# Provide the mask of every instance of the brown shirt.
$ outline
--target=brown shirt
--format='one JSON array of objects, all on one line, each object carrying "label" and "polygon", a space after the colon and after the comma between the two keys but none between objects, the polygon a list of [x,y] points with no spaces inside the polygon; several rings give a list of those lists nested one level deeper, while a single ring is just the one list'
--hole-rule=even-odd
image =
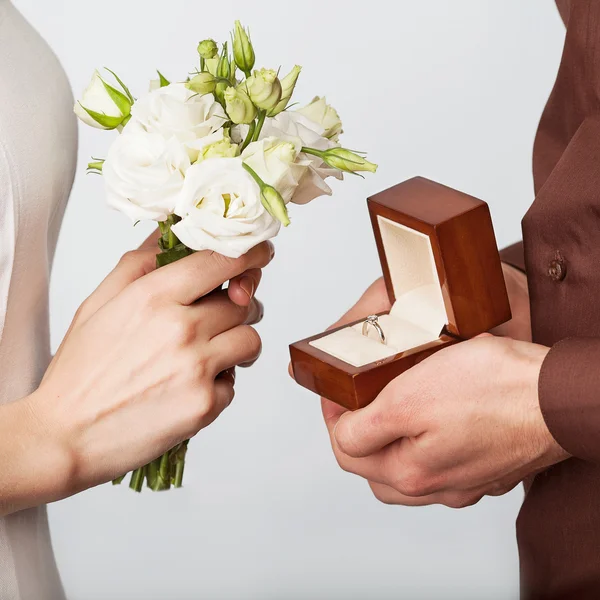
[{"label": "brown shirt", "polygon": [[535,477],[529,488],[517,522],[517,529],[524,597],[528,600],[553,599],[600,600],[600,0],[558,0],[557,4],[567,27],[565,46],[557,80],[542,117],[535,142],[533,163],[536,199],[523,220],[523,245],[506,250],[503,259],[523,267],[518,255],[520,249],[529,282],[533,340],[552,348],[543,365],[539,382],[540,404],[548,426],[555,438],[574,458],[555,466]]}]

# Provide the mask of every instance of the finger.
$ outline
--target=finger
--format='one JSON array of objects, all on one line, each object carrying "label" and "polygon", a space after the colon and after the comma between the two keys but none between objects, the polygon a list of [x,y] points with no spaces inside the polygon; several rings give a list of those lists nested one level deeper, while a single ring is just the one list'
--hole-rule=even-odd
[{"label": "finger", "polygon": [[228,294],[232,302],[241,306],[248,306],[253,298],[261,280],[262,272],[260,269],[252,269],[231,280],[228,287]]},{"label": "finger", "polygon": [[208,421],[205,426],[209,424],[213,421],[230,405],[234,398],[235,394],[234,384],[227,377],[218,377],[214,383],[214,405],[208,417]]},{"label": "finger", "polygon": [[106,277],[80,308],[75,320],[80,324],[88,319],[103,306],[115,297],[130,284],[156,269],[156,249],[147,247],[125,253],[111,273]]},{"label": "finger", "polygon": [[333,452],[340,467],[346,471],[360,476],[366,479],[373,479],[384,482],[387,481],[382,473],[384,461],[384,457],[377,455],[370,457],[356,459],[345,454],[340,448],[336,440],[336,431],[340,422],[349,411],[338,405],[322,397],[322,410],[325,423],[329,434]]},{"label": "finger", "polygon": [[371,404],[364,408],[343,415],[335,431],[336,442],[342,451],[349,456],[359,458],[372,455],[399,439],[405,437],[415,437],[424,432],[414,417],[414,404],[410,398],[419,394],[412,379],[408,373],[399,376],[387,386]]},{"label": "finger", "polygon": [[389,486],[377,482],[369,481],[369,485],[376,498],[382,503],[390,505],[398,505],[410,507],[414,507],[436,505],[443,505],[455,509],[465,508],[473,505],[480,501],[485,495],[482,491],[452,492],[443,492],[417,497],[413,497],[404,495]]},{"label": "finger", "polygon": [[321,398],[321,404],[324,420],[332,441],[334,440],[334,435],[335,428],[341,416],[349,411],[337,404],[325,398]]},{"label": "finger", "polygon": [[198,328],[202,330],[201,339],[211,339],[242,324],[256,324],[262,316],[262,305],[257,299],[253,299],[249,306],[240,306],[233,303],[230,299],[226,290],[222,290],[205,297],[194,306],[184,309],[189,311],[197,321]]},{"label": "finger", "polygon": [[214,362],[216,370],[220,372],[235,366],[248,363],[254,361],[260,356],[262,344],[260,337],[254,328],[248,325],[240,325],[221,334],[213,338],[209,344],[209,350]]},{"label": "finger", "polygon": [[224,283],[249,270],[266,266],[271,260],[274,254],[274,247],[272,243],[267,241],[255,246],[244,255],[236,259],[229,258],[212,251],[205,251],[197,252],[174,263],[165,266],[146,276],[139,282],[143,287],[142,293],[153,293],[157,290],[161,290],[163,298],[188,306],[217,288]]},{"label": "finger", "polygon": [[331,328],[339,327],[358,320],[369,315],[389,311],[391,307],[386,288],[384,279],[380,278],[373,283],[365,292],[358,302],[335,324]]}]

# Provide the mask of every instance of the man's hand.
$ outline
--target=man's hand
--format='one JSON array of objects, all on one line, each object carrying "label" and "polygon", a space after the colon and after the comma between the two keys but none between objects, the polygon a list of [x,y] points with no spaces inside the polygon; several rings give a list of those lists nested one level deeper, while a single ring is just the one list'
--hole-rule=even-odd
[{"label": "man's hand", "polygon": [[500,495],[509,491],[529,475],[568,458],[568,454],[556,443],[547,429],[538,403],[537,384],[540,367],[547,352],[546,347],[495,337],[488,334],[438,352],[391,382],[370,406],[352,413],[325,402],[324,413],[336,458],[342,468],[366,478],[378,498],[387,503],[418,505],[438,503],[461,508],[475,503],[485,495]]},{"label": "man's hand", "polygon": [[[470,506],[485,495],[499,495],[507,492],[529,475],[570,457],[549,434],[539,407],[537,385],[540,367],[548,351],[544,346],[486,335],[440,351],[391,382],[370,406],[352,413],[327,400],[322,400],[323,411],[336,457],[342,468],[366,478],[377,497],[383,502],[408,505],[443,504],[454,507]],[[382,279],[371,286],[359,301],[336,325],[341,325],[390,308]],[[515,282],[520,273],[507,266],[508,275],[514,270]],[[523,285],[513,287],[523,291]]]}]

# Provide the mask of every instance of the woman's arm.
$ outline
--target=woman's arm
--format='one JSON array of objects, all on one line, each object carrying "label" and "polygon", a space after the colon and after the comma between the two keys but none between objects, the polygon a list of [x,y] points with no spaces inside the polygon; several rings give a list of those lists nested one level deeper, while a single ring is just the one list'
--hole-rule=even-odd
[{"label": "woman's arm", "polygon": [[[211,423],[230,403],[234,394],[232,378],[227,375],[231,368],[254,361],[260,352],[260,337],[251,326],[261,318],[261,308],[253,296],[260,280],[261,268],[269,263],[274,253],[272,244],[266,241],[238,259],[229,259],[212,252],[199,252],[158,270],[153,269],[155,250],[147,247],[128,254],[81,307],[39,387],[32,395],[0,407],[0,516],[59,499],[113,479],[151,461]],[[233,281],[229,290],[216,291],[225,281]]]},{"label": "woman's arm", "polygon": [[28,397],[5,405],[0,406],[0,517],[25,508],[56,500],[65,496],[72,469],[72,462],[64,447],[57,443],[56,437],[45,429],[37,417]]}]

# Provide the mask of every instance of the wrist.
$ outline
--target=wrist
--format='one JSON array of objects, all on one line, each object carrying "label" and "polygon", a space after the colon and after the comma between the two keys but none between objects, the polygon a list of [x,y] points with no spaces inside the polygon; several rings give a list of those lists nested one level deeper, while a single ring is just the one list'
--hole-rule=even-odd
[{"label": "wrist", "polygon": [[0,515],[14,512],[63,498],[69,494],[69,484],[72,472],[71,466],[72,462],[66,448],[60,442],[56,432],[51,431],[40,417],[38,406],[40,402],[40,395],[37,391],[29,396],[0,407],[0,462],[3,466],[2,473],[4,493],[0,493]]}]

